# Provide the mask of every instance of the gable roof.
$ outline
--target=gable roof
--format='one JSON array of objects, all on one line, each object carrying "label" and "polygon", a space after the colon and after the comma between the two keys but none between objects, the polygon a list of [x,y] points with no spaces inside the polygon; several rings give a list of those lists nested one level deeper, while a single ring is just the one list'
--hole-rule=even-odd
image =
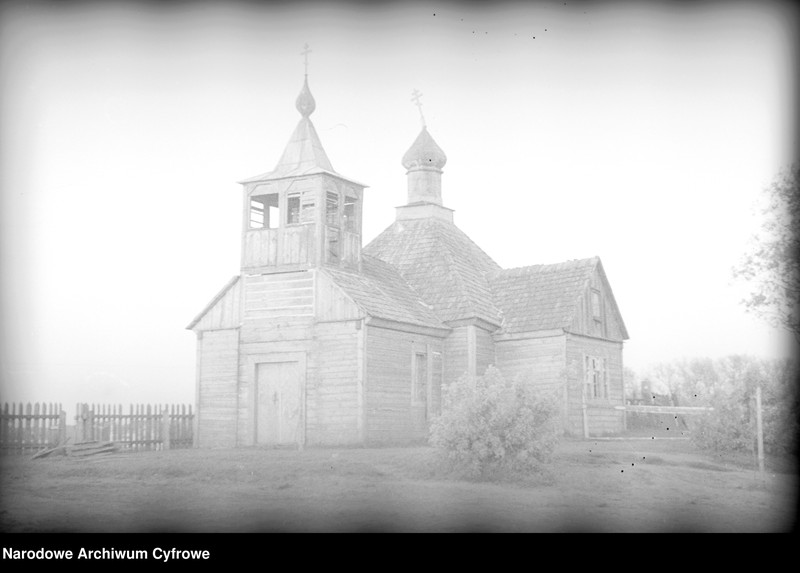
[{"label": "gable roof", "polygon": [[479,318],[496,325],[500,324],[501,317],[485,275],[501,269],[494,261],[451,222],[433,218],[397,220],[365,247],[363,252],[395,267],[410,286],[434,311],[443,322]]},{"label": "gable roof", "polygon": [[185,329],[189,330],[193,329],[225,296],[237,283],[240,278],[239,274],[231,278],[226,284],[212,299],[194,319],[190,323]]},{"label": "gable roof", "polygon": [[367,255],[363,255],[361,272],[348,271],[342,268],[323,267],[323,271],[360,307],[370,316],[398,322],[443,329],[447,328],[432,310],[406,282],[395,269],[383,261]]},{"label": "gable roof", "polygon": [[502,328],[497,332],[506,333],[515,333],[542,330],[565,329],[572,324],[580,297],[600,262],[596,256],[588,259],[574,260],[555,264],[537,265],[502,270],[490,273],[487,277],[493,291],[496,303],[503,313]]}]

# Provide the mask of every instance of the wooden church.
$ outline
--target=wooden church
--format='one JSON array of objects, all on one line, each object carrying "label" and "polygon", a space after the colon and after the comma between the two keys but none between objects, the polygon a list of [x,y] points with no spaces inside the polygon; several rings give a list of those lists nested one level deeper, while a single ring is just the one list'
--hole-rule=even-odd
[{"label": "wooden church", "polygon": [[335,171],[309,118],[316,106],[306,80],[295,105],[302,116],[274,170],[243,181],[241,270],[188,326],[197,336],[196,433],[199,447],[408,443],[426,440],[430,421],[440,410],[441,387],[466,374],[479,375],[493,364],[508,378],[523,376],[529,383],[557,389],[562,401],[562,417],[564,433],[576,435],[608,434],[623,430],[623,406],[622,347],[628,335],[599,258],[503,270],[453,223],[453,211],[442,202],[442,171],[447,157],[424,127],[403,158],[408,187],[407,204],[397,208],[396,221],[365,247],[361,247],[364,185]]}]

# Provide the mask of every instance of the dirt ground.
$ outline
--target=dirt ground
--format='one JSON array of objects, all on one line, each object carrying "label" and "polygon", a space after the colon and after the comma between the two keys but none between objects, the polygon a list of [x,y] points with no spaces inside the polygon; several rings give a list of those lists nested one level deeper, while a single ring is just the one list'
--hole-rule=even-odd
[{"label": "dirt ground", "polygon": [[20,456],[3,457],[0,478],[0,528],[6,532],[348,532],[369,531],[414,532],[775,532],[792,530],[796,517],[797,474],[794,467],[760,476],[752,469],[698,452],[686,440],[561,441],[553,463],[544,474],[510,482],[482,482],[464,479],[450,471],[430,448],[268,450],[259,448],[128,453],[90,459],[59,457],[34,460]]}]

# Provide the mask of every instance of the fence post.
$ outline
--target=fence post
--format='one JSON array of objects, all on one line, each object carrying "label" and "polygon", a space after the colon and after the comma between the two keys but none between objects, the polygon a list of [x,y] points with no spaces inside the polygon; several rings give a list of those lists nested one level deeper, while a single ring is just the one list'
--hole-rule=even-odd
[{"label": "fence post", "polygon": [[59,404],[59,431],[58,444],[63,445],[66,441],[66,413]]},{"label": "fence post", "polygon": [[85,412],[86,404],[77,403],[76,422],[76,442],[81,442],[85,441]]},{"label": "fence post", "polygon": [[758,466],[760,474],[763,476],[765,468],[764,465],[763,437],[762,416],[761,393],[761,388],[759,384],[756,389],[756,419],[757,441],[757,448]]},{"label": "fence post", "polygon": [[171,438],[170,433],[171,419],[168,406],[162,412],[162,417],[161,421],[162,425],[162,446],[164,450],[169,450],[171,446],[170,442]]}]

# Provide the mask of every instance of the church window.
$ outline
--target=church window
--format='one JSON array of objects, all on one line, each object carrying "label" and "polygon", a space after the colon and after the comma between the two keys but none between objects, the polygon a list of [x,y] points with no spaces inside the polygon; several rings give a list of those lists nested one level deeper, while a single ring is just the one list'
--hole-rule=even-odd
[{"label": "church window", "polygon": [[278,193],[255,196],[251,197],[250,201],[249,224],[249,229],[260,229],[264,228],[273,229],[278,227],[280,222],[278,197]]},{"label": "church window", "polygon": [[326,196],[326,224],[334,226],[339,226],[339,198],[338,193],[328,192]]},{"label": "church window", "polygon": [[357,232],[356,209],[356,198],[346,195],[344,200],[343,219],[343,225],[346,231]]},{"label": "church window", "polygon": [[314,222],[315,203],[313,193],[290,193],[287,198],[287,225],[301,224]]},{"label": "church window", "polygon": [[591,305],[593,334],[597,336],[605,336],[605,331],[603,317],[603,309],[600,291],[592,289],[591,294]]},{"label": "church window", "polygon": [[300,204],[300,193],[296,194],[292,194],[287,197],[287,224],[290,225],[299,223]]},{"label": "church window", "polygon": [[589,356],[585,356],[585,394],[588,399],[608,399],[608,385],[604,358]]}]

